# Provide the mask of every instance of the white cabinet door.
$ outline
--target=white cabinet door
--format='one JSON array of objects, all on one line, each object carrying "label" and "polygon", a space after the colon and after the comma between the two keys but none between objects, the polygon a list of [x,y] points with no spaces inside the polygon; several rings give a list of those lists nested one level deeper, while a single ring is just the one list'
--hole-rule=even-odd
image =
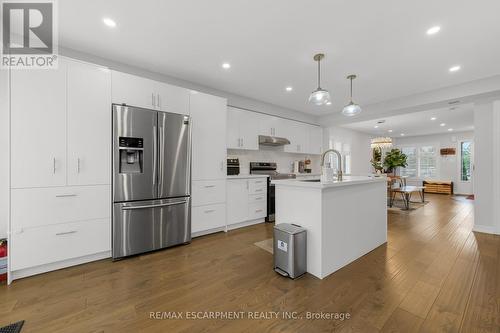
[{"label": "white cabinet door", "polygon": [[234,224],[243,222],[248,219],[249,195],[248,188],[248,180],[244,179],[243,180],[237,179],[232,179],[227,181],[227,225]]},{"label": "white cabinet door", "polygon": [[144,78],[116,71],[112,71],[112,99],[113,103],[120,104],[124,103],[128,105],[133,106],[151,109],[157,109],[158,89],[158,82]]},{"label": "white cabinet door", "polygon": [[276,117],[260,114],[259,116],[258,114],[259,128],[259,135],[275,136],[275,127],[277,126],[278,122],[278,118]]},{"label": "white cabinet door", "polygon": [[226,99],[210,95],[197,92],[191,92],[190,97],[190,110],[192,118],[192,176],[193,180],[202,180],[225,179],[226,175],[226,171],[225,162],[227,154],[226,149],[226,129],[227,103]]},{"label": "white cabinet door", "polygon": [[226,143],[228,149],[241,149],[241,139],[239,130],[240,125],[239,120],[240,122],[240,110],[234,108],[228,107],[227,112],[227,130]]},{"label": "white cabinet door", "polygon": [[35,187],[60,186],[66,184],[66,78],[67,66],[64,61],[60,61],[58,69],[44,70],[16,70],[11,72],[11,188]]},{"label": "white cabinet door", "polygon": [[258,114],[249,111],[241,110],[239,113],[239,131],[241,142],[242,149],[253,150],[258,150],[259,148],[258,140],[259,126],[259,119]]},{"label": "white cabinet door", "polygon": [[156,103],[158,109],[163,111],[180,114],[189,114],[189,90],[184,88],[178,87],[163,83],[157,83],[157,89],[156,87],[157,97]]},{"label": "white cabinet door", "polygon": [[323,150],[323,132],[321,127],[317,126],[309,126],[309,140],[308,149],[307,153],[312,154],[322,154]]},{"label": "white cabinet door", "polygon": [[68,185],[84,185],[111,184],[111,81],[110,74],[108,69],[88,64],[76,62],[69,62],[68,67],[67,83],[68,127]]},{"label": "white cabinet door", "polygon": [[291,143],[289,145],[285,145],[284,150],[285,152],[300,153],[305,153],[307,149],[308,143],[308,135],[309,137],[308,129],[308,125],[303,123],[299,122],[288,120],[282,122],[286,127],[285,133],[285,137],[290,140]]},{"label": "white cabinet door", "polygon": [[195,207],[192,208],[192,227],[191,229],[192,233],[197,233],[215,229],[219,230],[226,225],[226,204],[216,204],[214,205],[210,205]]}]

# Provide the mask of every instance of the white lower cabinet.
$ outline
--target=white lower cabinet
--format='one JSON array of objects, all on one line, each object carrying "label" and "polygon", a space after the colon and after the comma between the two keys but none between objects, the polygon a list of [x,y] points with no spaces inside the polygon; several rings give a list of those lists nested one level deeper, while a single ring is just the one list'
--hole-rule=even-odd
[{"label": "white lower cabinet", "polygon": [[237,225],[243,226],[262,222],[267,215],[267,180],[264,176],[263,178],[237,179],[231,179],[227,181],[227,220],[228,228],[232,228],[237,227]]},{"label": "white lower cabinet", "polygon": [[26,229],[18,232],[14,232],[11,236],[11,270],[15,271],[53,263],[103,252],[110,251],[111,247],[111,226],[109,218],[101,219],[66,223]]},{"label": "white lower cabinet", "polygon": [[220,231],[225,228],[226,222],[226,204],[215,204],[213,205],[207,205],[195,207],[192,207],[192,232],[195,236],[204,233],[209,233],[212,231]]},{"label": "white lower cabinet", "polygon": [[226,202],[226,180],[208,180],[204,181],[192,181],[192,206],[199,206]]}]

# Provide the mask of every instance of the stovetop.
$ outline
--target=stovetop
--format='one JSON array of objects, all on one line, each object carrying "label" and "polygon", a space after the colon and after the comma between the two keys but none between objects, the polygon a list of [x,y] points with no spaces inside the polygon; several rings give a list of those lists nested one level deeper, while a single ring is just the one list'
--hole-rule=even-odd
[{"label": "stovetop", "polygon": [[291,173],[279,173],[277,170],[277,164],[274,162],[250,162],[250,174],[256,174],[269,175],[270,180],[287,179],[291,179],[296,178],[296,175]]}]

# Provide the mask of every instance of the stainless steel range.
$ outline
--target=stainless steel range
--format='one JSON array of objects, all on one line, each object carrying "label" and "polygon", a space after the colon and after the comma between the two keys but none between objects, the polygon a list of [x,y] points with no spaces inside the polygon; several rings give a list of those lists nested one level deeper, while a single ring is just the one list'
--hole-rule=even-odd
[{"label": "stainless steel range", "polygon": [[285,179],[291,179],[296,178],[296,175],[291,173],[279,173],[277,170],[277,164],[274,162],[250,162],[250,174],[256,174],[269,175],[267,185],[267,213],[266,222],[275,222],[275,186],[271,182],[272,180]]}]

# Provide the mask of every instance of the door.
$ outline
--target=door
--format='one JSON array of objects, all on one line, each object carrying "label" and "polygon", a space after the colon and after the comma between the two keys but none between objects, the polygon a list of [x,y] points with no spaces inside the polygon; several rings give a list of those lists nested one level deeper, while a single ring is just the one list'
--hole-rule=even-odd
[{"label": "door", "polygon": [[191,173],[191,135],[190,116],[163,112],[158,112],[158,148],[159,152],[158,157],[159,164],[158,169],[158,198],[164,198],[190,195]]},{"label": "door", "polygon": [[190,203],[190,198],[181,198],[177,199],[173,199],[146,201],[141,201],[129,203],[114,203],[112,255],[114,259],[126,256],[142,253],[188,242],[191,240]]},{"label": "door", "polygon": [[226,146],[226,129],[227,103],[226,99],[210,95],[197,92],[193,92],[190,96],[190,103],[192,123],[193,153],[192,174],[193,180],[203,180],[226,179],[226,174],[225,162],[227,153]]},{"label": "door", "polygon": [[249,185],[248,180],[244,179],[245,180],[227,180],[227,224],[234,224],[246,221],[248,218],[249,196],[248,198],[249,190]]},{"label": "door", "polygon": [[189,114],[189,90],[184,88],[178,87],[163,83],[157,82],[156,83],[157,101],[156,101],[158,110],[173,113],[181,114],[185,115]]},{"label": "door", "polygon": [[66,75],[67,67],[65,61],[60,61],[58,69],[44,70],[16,70],[11,72],[11,188],[62,186],[66,185]]},{"label": "door", "polygon": [[228,107],[227,112],[227,149],[241,149],[240,125],[240,116],[239,118],[240,111],[234,108]]},{"label": "door", "polygon": [[149,110],[125,106],[113,105],[113,194],[114,202],[137,200],[146,200],[156,198],[157,194],[157,152],[158,148],[157,135],[157,112]]},{"label": "door", "polygon": [[84,185],[111,184],[111,144],[110,140],[111,132],[111,85],[110,74],[108,69],[84,63],[70,62],[68,66],[68,86],[67,90],[68,106],[68,185]]},{"label": "door", "polygon": [[464,194],[469,195],[474,193],[473,188],[474,166],[474,142],[471,140],[461,140],[459,143],[459,151],[458,158],[459,156],[458,167],[458,180],[456,184],[455,192],[458,194]]},{"label": "door", "polygon": [[112,71],[112,99],[113,103],[120,104],[124,103],[131,106],[153,109],[157,109],[157,92],[158,83],[152,80],[116,71]]},{"label": "door", "polygon": [[258,140],[259,124],[259,119],[257,114],[253,112],[243,110],[239,112],[239,130],[241,141],[241,145],[243,149],[252,150],[258,150],[259,148]]}]

